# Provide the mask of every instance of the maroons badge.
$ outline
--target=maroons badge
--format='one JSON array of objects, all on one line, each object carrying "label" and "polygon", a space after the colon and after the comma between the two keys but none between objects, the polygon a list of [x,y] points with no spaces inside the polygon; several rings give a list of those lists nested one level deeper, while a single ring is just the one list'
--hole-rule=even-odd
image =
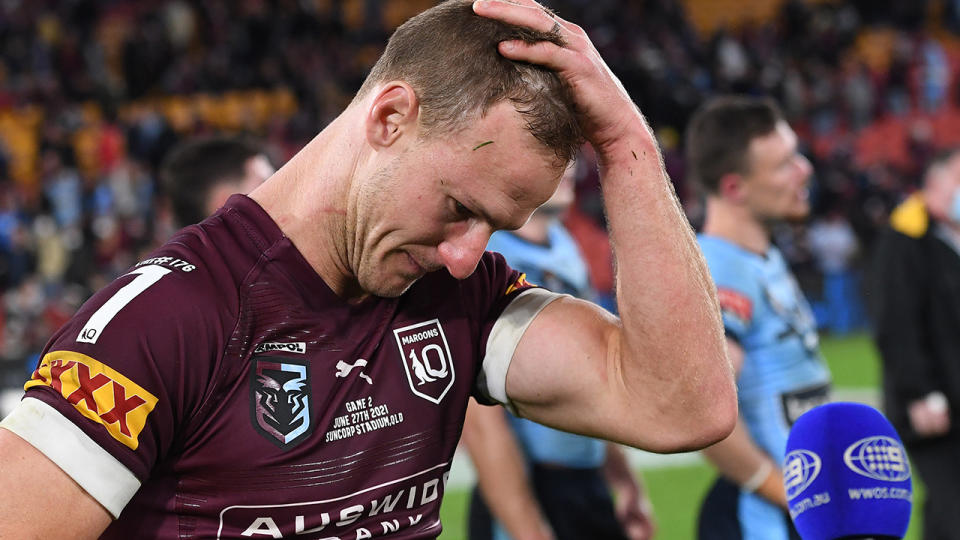
[{"label": "maroons badge", "polygon": [[393,330],[401,356],[410,388],[414,394],[436,404],[440,402],[452,386],[455,379],[454,368],[448,344],[438,318],[429,321]]}]

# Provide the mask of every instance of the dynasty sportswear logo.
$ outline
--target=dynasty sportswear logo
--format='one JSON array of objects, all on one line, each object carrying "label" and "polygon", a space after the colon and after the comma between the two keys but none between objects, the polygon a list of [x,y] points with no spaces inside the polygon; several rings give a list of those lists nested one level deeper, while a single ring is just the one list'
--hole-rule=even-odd
[{"label": "dynasty sportswear logo", "polygon": [[112,437],[135,451],[138,446],[138,437],[145,425],[147,417],[158,401],[156,397],[123,375],[95,359],[79,353],[70,351],[55,351],[47,354],[24,387],[25,390],[37,386],[48,386],[57,391],[85,417],[104,426]]}]

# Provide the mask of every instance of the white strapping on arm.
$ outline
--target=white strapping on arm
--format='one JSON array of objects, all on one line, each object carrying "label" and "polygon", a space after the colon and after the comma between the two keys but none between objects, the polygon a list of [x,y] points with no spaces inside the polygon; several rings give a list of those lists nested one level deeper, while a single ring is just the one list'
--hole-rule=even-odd
[{"label": "white strapping on arm", "polygon": [[541,310],[553,301],[566,295],[559,294],[540,288],[532,288],[519,294],[504,310],[493,326],[487,341],[486,353],[482,366],[488,392],[490,397],[512,410],[505,388],[507,371],[518,343],[530,324]]},{"label": "white strapping on arm", "polygon": [[29,397],[22,400],[16,408],[0,423],[0,427],[15,433],[45,455],[65,472],[116,518],[142,484],[125,466],[100,446],[77,426],[48,404],[38,399]]}]

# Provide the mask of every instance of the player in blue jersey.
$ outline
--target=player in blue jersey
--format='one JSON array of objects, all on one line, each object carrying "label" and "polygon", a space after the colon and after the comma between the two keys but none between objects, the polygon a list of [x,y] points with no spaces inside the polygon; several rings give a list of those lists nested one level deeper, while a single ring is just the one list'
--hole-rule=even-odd
[{"label": "player in blue jersey", "polygon": [[[561,431],[506,413],[502,409],[485,407],[470,403],[463,438],[474,464],[478,480],[470,505],[469,540],[575,539],[647,540],[653,535],[653,522],[641,488],[630,470],[623,450],[616,444]],[[555,292],[590,299],[595,297],[589,278],[586,264],[577,245],[559,218],[573,200],[574,166],[567,169],[555,195],[536,211],[524,227],[512,232],[500,231],[493,234],[487,246],[488,250],[501,253],[514,269],[525,273],[527,281],[543,286]],[[611,495],[612,489],[616,493],[617,507]]]},{"label": "player in blue jersey", "polygon": [[694,116],[687,129],[687,157],[691,173],[707,193],[706,220],[698,240],[718,290],[729,355],[737,375],[741,419],[730,437],[703,452],[722,474],[705,499],[700,513],[699,539],[785,540],[794,537],[779,469],[791,425],[802,412],[828,400],[830,374],[819,353],[815,323],[809,307],[779,250],[771,242],[770,226],[778,221],[803,219],[809,212],[807,185],[812,166],[797,150],[797,138],[771,100],[743,97],[720,97],[706,104]]}]

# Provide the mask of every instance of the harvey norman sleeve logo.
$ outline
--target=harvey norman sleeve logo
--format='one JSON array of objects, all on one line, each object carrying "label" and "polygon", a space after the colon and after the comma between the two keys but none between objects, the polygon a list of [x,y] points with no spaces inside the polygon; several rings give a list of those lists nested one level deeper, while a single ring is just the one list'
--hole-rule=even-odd
[{"label": "harvey norman sleeve logo", "polygon": [[449,347],[441,325],[437,319],[393,330],[401,356],[409,385],[414,394],[436,404],[440,402],[452,386],[455,379],[455,374]]},{"label": "harvey norman sleeve logo", "polygon": [[91,357],[71,351],[55,351],[45,355],[39,366],[25,386],[25,390],[37,386],[48,386],[57,391],[85,417],[104,426],[112,437],[135,451],[138,446],[138,437],[145,425],[147,417],[158,401],[156,397],[120,373]]}]

